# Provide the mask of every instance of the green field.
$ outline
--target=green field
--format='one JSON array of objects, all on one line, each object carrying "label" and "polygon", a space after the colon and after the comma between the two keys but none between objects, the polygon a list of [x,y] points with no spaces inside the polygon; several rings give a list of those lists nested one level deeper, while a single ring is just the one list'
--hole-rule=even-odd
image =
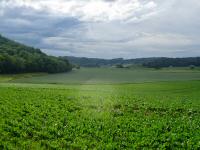
[{"label": "green field", "polygon": [[42,149],[140,149],[200,149],[200,73],[196,70],[181,69],[147,70],[143,69],[133,70],[110,69],[106,68],[97,69],[91,69],[84,68],[67,74],[62,74],[35,76],[23,76],[9,80],[2,80],[0,87],[0,149],[25,149],[29,150]]},{"label": "green field", "polygon": [[47,73],[25,73],[23,74],[16,74],[4,75],[0,75],[0,83],[10,82],[20,79],[30,78],[35,77],[47,75]]},{"label": "green field", "polygon": [[171,69],[169,68],[160,70],[150,69],[139,68],[133,69],[127,69],[107,68],[82,68],[79,70],[73,70],[72,72],[68,73],[55,74],[49,75],[37,76],[29,78],[25,77],[13,81],[11,82],[20,83],[42,83],[63,84],[107,84],[128,83],[140,83],[145,82],[166,81],[175,81],[196,80],[200,80],[200,72],[197,68],[197,70],[192,70],[185,68],[176,68]]}]

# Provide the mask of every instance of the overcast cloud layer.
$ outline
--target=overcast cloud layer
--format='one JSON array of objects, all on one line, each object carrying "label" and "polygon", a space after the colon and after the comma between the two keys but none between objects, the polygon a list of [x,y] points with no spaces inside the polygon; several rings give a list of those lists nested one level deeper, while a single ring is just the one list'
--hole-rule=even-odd
[{"label": "overcast cloud layer", "polygon": [[45,52],[52,55],[63,55],[92,57],[107,58],[114,58],[118,57],[131,58],[159,56],[174,57],[200,56],[200,0],[194,0],[113,0],[45,0],[0,0],[0,33],[3,35],[20,42],[39,48]]}]

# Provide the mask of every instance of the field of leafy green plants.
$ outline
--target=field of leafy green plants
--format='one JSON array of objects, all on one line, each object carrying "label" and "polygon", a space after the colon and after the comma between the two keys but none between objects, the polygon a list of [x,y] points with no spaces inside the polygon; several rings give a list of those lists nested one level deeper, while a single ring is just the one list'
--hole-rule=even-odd
[{"label": "field of leafy green plants", "polygon": [[55,84],[108,84],[135,83],[148,82],[169,81],[177,81],[196,80],[200,80],[200,73],[199,69],[193,69],[193,70],[186,68],[165,68],[157,70],[155,69],[139,68],[125,69],[104,67],[105,68],[82,68],[78,70],[74,70],[70,72],[66,73],[52,74],[47,74],[30,76],[30,77],[22,75],[16,79],[10,81],[10,82],[19,83],[29,83],[50,84],[48,83]]},{"label": "field of leafy green plants", "polygon": [[181,81],[177,82],[161,82],[153,83],[102,85],[56,85],[34,84],[7,84],[9,83],[0,84],[0,149],[28,149],[26,150],[36,149],[114,149],[200,149],[200,81]]}]

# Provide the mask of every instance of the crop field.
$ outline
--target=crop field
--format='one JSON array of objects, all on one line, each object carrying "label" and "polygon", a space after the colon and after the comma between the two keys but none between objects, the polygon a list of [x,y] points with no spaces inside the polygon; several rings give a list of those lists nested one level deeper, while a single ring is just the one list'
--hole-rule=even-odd
[{"label": "crop field", "polygon": [[9,82],[19,79],[24,78],[28,78],[40,76],[40,77],[44,75],[48,75],[44,73],[25,73],[23,74],[15,74],[11,75],[13,74],[7,75],[0,75],[0,83]]},{"label": "crop field", "polygon": [[170,82],[135,84],[107,85],[73,85],[69,86],[65,85],[43,85],[21,84],[1,84],[0,89],[0,148],[3,149],[144,149],[153,149],[157,148],[170,149],[180,148],[191,149],[200,149],[200,81],[188,81],[186,82]]},{"label": "crop field", "polygon": [[79,70],[73,70],[72,72],[68,73],[53,74],[51,75],[34,76],[30,78],[28,77],[19,78],[16,80],[10,82],[23,83],[41,83],[62,84],[106,84],[127,83],[140,83],[145,82],[166,81],[175,81],[180,80],[178,81],[193,80],[200,80],[200,73],[199,69],[189,70],[191,69],[183,68],[175,68],[170,69],[170,68],[160,70],[150,69],[138,68],[134,69],[130,69],[102,68],[82,68]]},{"label": "crop field", "polygon": [[[46,75],[30,77],[24,77],[2,83],[0,83],[0,149],[25,149],[29,150],[52,149],[70,149],[74,150],[91,149],[196,149],[200,149],[200,81],[193,79],[198,79],[199,72],[185,71],[175,71],[175,78],[173,75],[162,81],[148,83],[138,79],[133,79],[142,83],[127,83],[126,78],[120,82],[114,82],[118,77],[114,76],[112,81],[106,84],[106,81],[112,78],[98,75],[95,79],[91,77],[94,74],[90,74],[90,81],[96,81],[101,79],[101,84],[95,84],[95,82],[87,82],[82,78],[77,80],[76,84],[59,84],[67,74],[50,75],[49,80],[40,81],[40,79],[44,79]],[[150,73],[157,73],[168,72],[173,73],[167,70],[158,72],[149,70]],[[183,75],[178,77],[178,72],[184,72],[190,76]],[[76,80],[74,77],[73,82],[69,82],[69,79],[65,79],[64,83],[72,83]],[[59,77],[52,81],[54,76],[63,76],[63,78]],[[153,78],[164,79],[164,76],[160,77],[158,76]],[[54,82],[57,84],[45,84]],[[81,70],[88,72],[92,70]],[[93,83],[91,84],[82,84],[84,83]],[[32,84],[40,82],[40,84]],[[82,75],[75,75],[80,77]]]}]

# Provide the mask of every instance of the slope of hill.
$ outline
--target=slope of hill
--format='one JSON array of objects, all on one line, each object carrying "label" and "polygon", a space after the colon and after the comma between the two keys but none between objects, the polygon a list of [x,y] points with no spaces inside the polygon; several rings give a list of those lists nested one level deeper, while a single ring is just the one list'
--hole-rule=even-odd
[{"label": "slope of hill", "polygon": [[78,57],[68,56],[66,56],[62,58],[69,60],[70,63],[78,65],[85,67],[91,67],[106,66],[110,66],[120,64],[141,64],[150,62],[154,60],[158,59],[160,58],[146,58],[130,59],[117,58],[115,59],[104,59],[94,58]]},{"label": "slope of hill", "polygon": [[51,56],[48,56],[40,51],[41,50],[30,47],[24,45],[13,41],[6,38],[0,35],[0,73],[12,73],[33,72],[46,72],[50,73],[65,72],[71,70],[71,66],[68,61],[67,59],[63,59]]},{"label": "slope of hill", "polygon": [[78,65],[85,67],[92,67],[107,66],[111,66],[120,64],[125,65],[129,64],[136,65],[141,65],[145,67],[153,68],[170,67],[170,66],[177,67],[181,67],[196,66],[200,66],[200,57],[196,57],[180,58],[174,58],[158,57],[146,58],[128,59],[119,58],[115,59],[104,59],[94,58],[76,57],[70,56],[66,56],[62,58],[69,60],[69,62],[73,64]]},{"label": "slope of hill", "polygon": [[200,57],[189,57],[187,58],[161,58],[154,60],[153,60],[150,62],[145,62],[143,65],[143,66],[151,68],[155,68],[170,67],[170,66],[175,67],[189,67],[189,66],[193,68],[193,67],[198,66],[199,68],[200,64]]}]

